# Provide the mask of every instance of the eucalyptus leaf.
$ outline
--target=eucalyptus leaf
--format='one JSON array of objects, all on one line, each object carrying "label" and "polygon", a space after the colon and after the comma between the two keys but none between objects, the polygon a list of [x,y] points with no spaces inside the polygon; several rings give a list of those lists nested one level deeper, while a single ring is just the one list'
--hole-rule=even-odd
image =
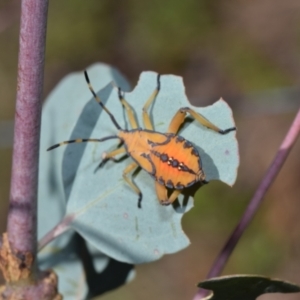
[{"label": "eucalyptus leaf", "polygon": [[[42,116],[40,148],[39,184],[38,191],[39,207],[38,216],[38,238],[42,237],[50,230],[64,217],[66,209],[66,199],[61,166],[63,161],[63,151],[55,151],[47,152],[46,149],[56,141],[66,139],[71,133],[77,121],[78,117],[90,94],[88,89],[82,71],[74,74],[66,76],[50,94],[47,99],[43,108]],[[115,69],[105,64],[96,64],[90,68],[90,75],[102,79],[94,85],[98,89],[102,88],[110,82],[114,81],[125,90],[129,90],[129,85],[124,77]]]},{"label": "eucalyptus leaf", "polygon": [[[60,222],[65,215],[67,198],[64,189],[62,172],[63,152],[59,151],[46,152],[46,149],[56,141],[64,139],[70,135],[77,121],[78,116],[90,95],[82,71],[65,77],[51,93],[45,103],[42,114],[40,149],[39,184],[38,189],[38,238],[40,239]],[[64,299],[84,299],[90,295],[99,295],[126,282],[131,276],[133,265],[127,267],[121,275],[117,271],[125,265],[116,261],[103,254],[86,242],[86,255],[83,258],[77,250],[83,247],[85,242],[78,244],[78,235],[72,229],[57,238],[40,251],[38,256],[39,268],[45,270],[50,268],[55,270],[59,278],[59,291],[64,295]],[[129,85],[124,77],[116,69],[104,64],[96,64],[90,68],[90,75],[102,79],[94,85],[98,90],[113,81],[125,90],[129,90]],[[114,274],[114,282],[107,282],[110,273]],[[90,277],[98,281],[96,290]],[[76,102],[78,96],[83,102]],[[86,268],[87,260],[89,261],[89,268]]]},{"label": "eucalyptus leaf", "polygon": [[[62,176],[67,204],[66,214],[73,218],[72,227],[89,242],[102,252],[119,261],[135,264],[153,261],[168,253],[174,253],[188,246],[189,240],[182,230],[181,223],[182,216],[193,206],[192,189],[186,191],[179,199],[179,203],[173,206],[166,207],[159,204],[154,187],[154,180],[143,170],[135,174],[134,181],[143,193],[142,210],[137,207],[138,196],[125,182],[122,177],[122,172],[133,159],[129,158],[122,159],[118,162],[109,161],[102,168],[97,168],[104,154],[115,149],[118,145],[117,140],[111,140],[101,143],[93,143],[71,144],[52,151],[63,155],[62,168]],[[189,118],[180,132],[182,136],[197,146],[203,162],[203,168],[208,180],[218,179],[232,186],[235,181],[239,162],[238,147],[234,131],[226,135],[221,135],[206,128]],[[210,106],[203,108],[194,107],[189,103],[185,94],[182,78],[172,75],[162,75],[161,80],[161,89],[155,101],[150,110],[150,114],[156,131],[166,132],[172,118],[179,108],[188,106],[193,108],[221,128],[226,129],[234,126],[231,109],[222,99]],[[74,76],[72,85],[77,88],[81,87],[85,90],[72,99],[73,111],[63,116],[64,124],[67,128],[74,127],[72,133],[63,137],[59,136],[53,143],[80,138],[99,138],[117,134],[117,130],[109,117],[92,97],[87,87],[83,87],[79,78]],[[142,108],[156,86],[157,78],[157,72],[143,72],[135,89],[131,92],[125,94],[125,98],[134,109],[139,125],[143,127],[142,116]],[[88,68],[89,77],[98,95],[115,117],[121,127],[130,129],[129,122],[125,111],[120,102],[116,84],[109,84],[99,91],[97,87],[97,82],[101,81],[101,76],[93,74]],[[63,99],[60,103],[61,107],[69,106],[70,103]],[[76,113],[77,121],[74,125],[74,109]]]},{"label": "eucalyptus leaf", "polygon": [[204,281],[198,284],[197,286],[208,290],[212,290],[212,294],[202,300],[254,300],[261,295],[268,293],[293,293],[300,292],[300,287],[292,283],[280,280],[275,279],[271,279],[266,277],[255,275],[235,275],[231,276],[226,276],[214,278]]}]

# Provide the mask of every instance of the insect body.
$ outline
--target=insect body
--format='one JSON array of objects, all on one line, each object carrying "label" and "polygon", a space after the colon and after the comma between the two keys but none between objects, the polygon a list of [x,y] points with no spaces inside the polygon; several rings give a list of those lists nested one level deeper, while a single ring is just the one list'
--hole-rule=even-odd
[{"label": "insect body", "polygon": [[[89,87],[95,99],[110,117],[115,127],[119,130],[117,135],[109,136],[99,139],[79,139],[67,141],[54,145],[47,150],[51,150],[65,144],[87,142],[101,142],[110,139],[119,139],[124,145],[106,155],[100,166],[108,160],[113,159],[120,154],[126,153],[134,160],[123,170],[123,178],[129,185],[139,195],[138,207],[141,207],[142,194],[140,190],[132,181],[128,176],[130,172],[140,167],[150,174],[155,180],[156,193],[159,200],[162,205],[169,205],[177,198],[184,188],[189,187],[198,182],[207,183],[202,167],[201,158],[197,149],[193,144],[177,134],[188,112],[196,121],[220,134],[226,134],[237,129],[234,127],[222,130],[198,113],[188,107],[184,107],[179,109],[171,121],[167,133],[155,132],[147,110],[159,92],[160,88],[160,74],[157,78],[157,86],[146,103],[143,108],[143,118],[145,129],[139,128],[132,109],[122,95],[119,87],[119,98],[127,113],[132,130],[126,130],[122,129],[112,114],[101,101],[94,91],[91,85],[86,70],[85,77]],[[167,188],[174,189],[169,197]]]},{"label": "insect body", "polygon": [[140,166],[146,171],[161,185],[168,187],[168,188],[181,190],[186,187],[188,187],[199,181],[205,181],[205,176],[202,170],[201,159],[197,150],[190,142],[185,140],[183,137],[170,133],[165,134],[148,130],[135,129],[131,131],[122,131],[118,134],[124,141],[126,151],[133,159]]}]

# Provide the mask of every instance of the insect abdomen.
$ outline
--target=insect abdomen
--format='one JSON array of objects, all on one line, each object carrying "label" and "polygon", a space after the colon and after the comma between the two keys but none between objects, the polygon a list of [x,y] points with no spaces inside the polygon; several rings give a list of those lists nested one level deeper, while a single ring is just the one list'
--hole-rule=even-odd
[{"label": "insect abdomen", "polygon": [[156,168],[156,180],[160,183],[170,188],[183,189],[184,187],[188,187],[200,180],[199,176],[199,172],[202,173],[200,157],[195,147],[189,142],[179,136],[172,136],[167,144],[161,145],[153,146],[151,157]]}]

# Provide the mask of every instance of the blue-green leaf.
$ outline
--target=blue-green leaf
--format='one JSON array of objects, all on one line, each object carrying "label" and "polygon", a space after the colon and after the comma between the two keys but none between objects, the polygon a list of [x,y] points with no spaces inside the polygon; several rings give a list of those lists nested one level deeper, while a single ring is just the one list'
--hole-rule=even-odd
[{"label": "blue-green leaf", "polygon": [[[43,108],[41,131],[40,150],[39,182],[38,195],[39,200],[38,223],[38,237],[41,238],[59,222],[64,217],[66,210],[66,203],[65,188],[62,173],[63,151],[55,151],[47,152],[46,149],[56,141],[60,140],[64,140],[69,137],[77,121],[82,109],[90,95],[82,71],[68,76],[62,80],[49,96]],[[97,64],[90,68],[90,76],[100,77],[101,81],[94,84],[97,89],[102,88],[112,81],[117,82],[122,89],[129,90],[129,85],[119,72],[109,66],[102,64]],[[64,242],[67,243],[68,239]]]},{"label": "blue-green leaf", "polygon": [[[66,199],[62,173],[63,151],[55,151],[47,152],[46,149],[56,141],[65,139],[69,137],[76,123],[82,108],[86,103],[86,99],[90,98],[90,93],[88,89],[82,72],[65,77],[49,96],[43,108],[40,147],[39,184],[38,193],[38,238],[40,239],[60,222],[65,215],[66,211]],[[59,278],[59,291],[64,295],[64,299],[83,299],[92,293],[98,295],[116,287],[115,283],[110,283],[105,279],[108,272],[112,272],[115,276],[116,281],[119,285],[123,283],[127,280],[128,274],[123,273],[121,278],[116,276],[117,272],[124,264],[117,262],[95,250],[88,242],[87,245],[89,252],[83,259],[77,252],[78,246],[75,242],[78,238],[72,229],[57,238],[40,251],[38,256],[39,264],[39,268],[43,270],[51,268],[55,270]],[[117,71],[109,66],[102,64],[98,64],[90,68],[90,75],[101,78],[100,82],[95,83],[95,87],[99,89],[103,87],[112,81],[116,82],[122,89],[129,90],[129,85],[121,74]],[[97,279],[101,276],[101,280],[97,283],[97,287],[103,289],[93,290],[89,279],[92,276]],[[85,269],[86,261],[83,260],[89,259],[96,273],[90,274],[92,268]],[[78,98],[82,100],[82,103],[75,102]]]},{"label": "blue-green leaf", "polygon": [[[116,148],[118,141],[111,140],[103,143],[71,144],[52,151],[63,153],[62,169],[64,188],[67,204],[67,214],[74,219],[72,227],[100,251],[120,261],[136,264],[155,260],[167,253],[173,253],[186,247],[190,243],[181,227],[181,221],[183,214],[193,206],[193,201],[189,191],[180,200],[181,204],[176,209],[172,206],[166,207],[160,205],[154,190],[154,182],[150,175],[142,171],[138,173],[134,180],[143,193],[142,210],[137,208],[137,195],[124,181],[122,177],[123,170],[132,160],[128,158],[116,163],[111,161],[95,172],[103,154]],[[218,179],[232,186],[236,178],[239,160],[237,143],[234,131],[226,135],[221,135],[208,129],[194,121],[186,123],[180,134],[198,147],[203,163],[203,168],[208,180]],[[77,75],[69,78],[75,89],[83,88],[71,100],[61,96],[58,109],[73,106],[72,112],[59,115],[60,124],[65,124],[58,131],[62,131],[66,128],[75,127],[70,135],[55,137],[54,143],[76,138],[99,138],[118,133],[108,116],[91,96],[87,87],[83,85],[84,77],[80,79]],[[155,129],[160,132],[166,132],[169,124],[176,111],[181,107],[191,106],[185,95],[183,83],[181,78],[173,75],[162,75],[161,80],[161,89],[150,111]],[[143,105],[156,87],[157,74],[153,72],[143,72],[137,86],[131,93],[126,93],[125,98],[135,110],[140,126],[143,127],[141,115]],[[204,108],[192,107],[197,111],[221,128],[225,129],[234,126],[231,109],[222,99],[211,106]],[[130,129],[126,114],[119,100],[117,88],[110,84],[98,92],[99,96],[116,118],[121,127]],[[97,83],[101,82],[101,76],[93,74],[92,70],[88,70],[92,84],[97,92]],[[74,111],[77,121],[74,126]]]}]

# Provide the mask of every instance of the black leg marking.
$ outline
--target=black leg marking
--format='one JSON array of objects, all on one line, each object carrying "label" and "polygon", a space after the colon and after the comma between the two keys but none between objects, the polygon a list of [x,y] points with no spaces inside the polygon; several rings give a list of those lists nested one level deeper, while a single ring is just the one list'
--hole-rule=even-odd
[{"label": "black leg marking", "polygon": [[171,203],[167,200],[162,200],[161,202],[160,200],[161,205],[166,206],[170,205]]},{"label": "black leg marking", "polygon": [[115,157],[110,157],[108,158],[104,158],[99,164],[96,168],[94,172],[95,174],[98,170],[98,169],[102,168],[109,160],[111,160],[115,162],[117,162],[120,160],[118,159],[113,158]]},{"label": "black leg marking", "polygon": [[103,165],[108,161],[106,160],[102,160],[96,168],[95,167],[94,173],[96,173],[102,166],[103,168]]},{"label": "black leg marking", "polygon": [[111,160],[112,161],[115,163],[121,162],[122,161],[128,157],[128,154],[126,153],[120,157],[117,158],[113,157],[104,157],[101,161],[98,166],[95,170],[95,172],[99,169],[103,167],[107,162]]},{"label": "black leg marking", "polygon": [[236,131],[236,127],[231,127],[233,128],[229,128],[224,130],[219,130],[221,131],[217,132],[223,135],[228,133],[232,131]]},{"label": "black leg marking", "polygon": [[190,111],[190,108],[188,107],[183,107],[181,108],[180,109],[181,114],[182,113],[187,113],[185,112]]},{"label": "black leg marking", "polygon": [[159,73],[157,76],[157,90],[159,91],[161,87],[160,83],[160,79],[161,75]]},{"label": "black leg marking", "polygon": [[140,210],[141,206],[142,198],[142,194],[140,191],[138,201],[138,207]]},{"label": "black leg marking", "polygon": [[123,98],[122,93],[122,91],[120,87],[118,87],[118,96],[120,100]]}]

